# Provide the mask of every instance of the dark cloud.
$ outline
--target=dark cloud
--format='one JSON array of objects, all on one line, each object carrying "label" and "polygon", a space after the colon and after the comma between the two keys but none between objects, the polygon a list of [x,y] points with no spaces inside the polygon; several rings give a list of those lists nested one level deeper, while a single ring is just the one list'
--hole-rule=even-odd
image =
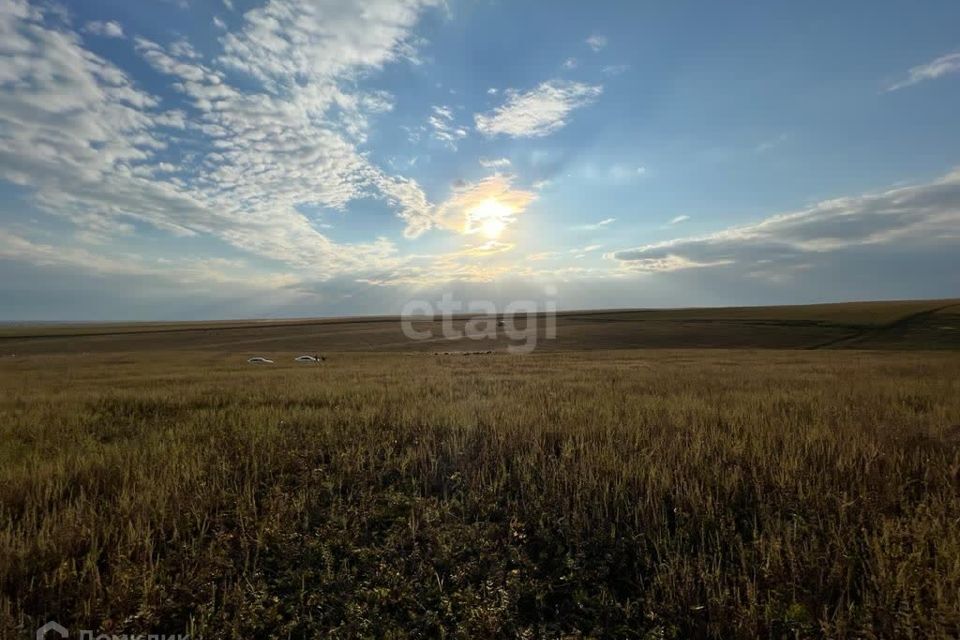
[{"label": "dark cloud", "polygon": [[669,272],[693,269],[726,270],[745,275],[767,275],[773,278],[783,278],[818,265],[842,262],[844,255],[852,252],[869,257],[872,262],[881,262],[885,256],[906,251],[914,256],[930,252],[955,251],[960,243],[960,171],[955,171],[942,179],[923,185],[898,188],[881,193],[826,201],[799,212],[773,216],[755,224],[727,229],[707,236],[681,239],[615,252],[612,257],[628,268],[642,272]]}]

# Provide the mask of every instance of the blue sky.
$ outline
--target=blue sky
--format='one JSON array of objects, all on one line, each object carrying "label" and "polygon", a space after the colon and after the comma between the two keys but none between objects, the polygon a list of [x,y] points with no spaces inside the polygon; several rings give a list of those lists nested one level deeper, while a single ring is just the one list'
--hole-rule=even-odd
[{"label": "blue sky", "polygon": [[138,320],[396,313],[411,298],[434,300],[447,291],[463,299],[554,298],[561,308],[726,305],[955,296],[960,292],[960,126],[960,5],[954,2],[761,3],[376,0],[172,0],[63,2],[0,1],[0,320]]}]

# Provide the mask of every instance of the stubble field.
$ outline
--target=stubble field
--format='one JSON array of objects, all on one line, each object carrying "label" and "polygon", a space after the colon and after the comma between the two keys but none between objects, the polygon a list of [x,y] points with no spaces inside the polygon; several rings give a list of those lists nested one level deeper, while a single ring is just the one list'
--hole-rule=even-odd
[{"label": "stubble field", "polygon": [[294,364],[292,352],[275,354],[277,365],[257,368],[240,355],[209,351],[139,349],[88,355],[40,353],[0,359],[0,626],[9,637],[28,637],[45,620],[106,633],[189,632],[193,638],[620,637],[955,637],[960,631],[960,360],[955,351],[608,350],[474,356],[331,352],[323,365]]}]

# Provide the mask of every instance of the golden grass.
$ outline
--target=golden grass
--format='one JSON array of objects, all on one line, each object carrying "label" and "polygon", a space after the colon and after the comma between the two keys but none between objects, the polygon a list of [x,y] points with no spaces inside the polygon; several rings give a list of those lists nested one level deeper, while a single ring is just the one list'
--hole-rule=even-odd
[{"label": "golden grass", "polygon": [[334,354],[324,366],[296,365],[284,354],[275,366],[259,368],[212,352],[140,353],[95,357],[35,356],[0,361],[0,629],[28,631],[47,619],[113,633],[189,631],[194,638],[431,637],[956,637],[960,629],[960,360],[955,353],[724,351],[609,351],[598,354],[540,353],[525,357]]}]

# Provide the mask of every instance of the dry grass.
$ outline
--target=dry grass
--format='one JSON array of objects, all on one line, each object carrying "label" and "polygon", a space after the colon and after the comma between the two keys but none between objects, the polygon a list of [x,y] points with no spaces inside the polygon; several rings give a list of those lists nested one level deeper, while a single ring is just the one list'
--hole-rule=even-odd
[{"label": "dry grass", "polygon": [[261,369],[214,353],[132,354],[94,357],[37,356],[0,360],[0,628],[29,630],[45,619],[112,632],[189,631],[194,638],[431,637],[955,637],[960,631],[960,362],[955,353],[608,351],[601,354],[539,353],[527,357],[334,354],[323,367],[282,363]]}]

